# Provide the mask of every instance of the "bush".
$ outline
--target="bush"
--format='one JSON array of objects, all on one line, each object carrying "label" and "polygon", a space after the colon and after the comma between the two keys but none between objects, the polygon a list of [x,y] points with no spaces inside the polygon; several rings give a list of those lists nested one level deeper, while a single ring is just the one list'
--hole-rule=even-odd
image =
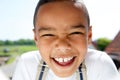
[{"label": "bush", "polygon": [[102,51],[104,51],[107,46],[107,45],[112,41],[106,38],[99,38],[97,41],[97,48]]}]

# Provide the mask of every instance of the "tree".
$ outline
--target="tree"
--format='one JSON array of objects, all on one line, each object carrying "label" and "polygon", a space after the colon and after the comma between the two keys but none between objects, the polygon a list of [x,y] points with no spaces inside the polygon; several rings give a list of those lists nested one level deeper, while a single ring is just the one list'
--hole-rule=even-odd
[{"label": "tree", "polygon": [[0,40],[0,45],[4,45],[4,41]]},{"label": "tree", "polygon": [[13,45],[13,41],[7,40],[5,42],[4,40],[4,45]]},{"label": "tree", "polygon": [[13,44],[18,45],[35,45],[34,40],[28,39],[21,39],[13,42],[15,43]]},{"label": "tree", "polygon": [[0,40],[0,44],[1,46],[4,45],[35,45],[35,44],[34,40],[28,39],[18,39],[20,40],[13,41],[9,40],[5,40],[5,41]]},{"label": "tree", "polygon": [[107,46],[111,41],[110,39],[104,38],[99,38],[97,41],[97,48],[102,51],[104,51]]}]

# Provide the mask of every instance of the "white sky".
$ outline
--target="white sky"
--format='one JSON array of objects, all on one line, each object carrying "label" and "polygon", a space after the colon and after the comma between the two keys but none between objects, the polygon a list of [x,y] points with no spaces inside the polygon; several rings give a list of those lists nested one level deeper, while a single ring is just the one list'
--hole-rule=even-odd
[{"label": "white sky", "polygon": [[105,37],[111,39],[113,39],[116,35],[120,29],[120,0],[84,0],[85,3],[88,9],[90,16],[91,20],[91,24],[93,27],[93,39],[96,39],[100,37]]},{"label": "white sky", "polygon": [[[33,25],[33,18],[34,10],[36,6],[38,0],[1,0],[0,3],[0,40],[7,40],[5,39],[15,40],[23,38],[27,39],[28,38],[33,39],[33,31],[32,33]],[[105,37],[111,39],[113,39],[116,35],[120,29],[120,0],[84,0],[84,2],[86,5],[88,9],[90,15],[91,23],[92,27],[93,25],[93,40],[94,40],[98,38]]]}]

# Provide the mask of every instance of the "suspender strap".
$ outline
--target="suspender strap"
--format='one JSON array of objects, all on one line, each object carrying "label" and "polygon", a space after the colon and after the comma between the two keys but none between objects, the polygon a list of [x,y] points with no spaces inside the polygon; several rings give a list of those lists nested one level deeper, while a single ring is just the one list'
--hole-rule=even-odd
[{"label": "suspender strap", "polygon": [[[43,75],[45,68],[45,66],[42,66],[42,68],[40,74],[39,80],[42,80]],[[45,62],[43,62],[43,65],[45,65]]]},{"label": "suspender strap", "polygon": [[87,80],[87,70],[85,65],[85,61],[83,61],[83,62],[80,66],[79,68],[80,80]]},{"label": "suspender strap", "polygon": [[82,63],[79,68],[79,70],[80,80],[83,80],[83,73],[81,69],[82,67]]},{"label": "suspender strap", "polygon": [[[41,60],[39,65],[38,66],[36,78],[36,80],[45,80],[48,70],[48,67],[45,66],[47,66],[45,62],[42,60]],[[83,62],[78,69],[77,74],[77,78],[76,76],[77,80],[87,80],[87,72],[86,67],[84,61]]]},{"label": "suspender strap", "polygon": [[38,66],[36,78],[36,80],[45,80],[48,70],[48,68],[46,64],[43,60],[41,60],[39,65]]},{"label": "suspender strap", "polygon": [[76,72],[77,75],[76,79],[77,78],[76,80],[87,80],[87,73],[86,75],[87,72],[85,64],[85,62],[84,60],[82,64],[81,64]]}]

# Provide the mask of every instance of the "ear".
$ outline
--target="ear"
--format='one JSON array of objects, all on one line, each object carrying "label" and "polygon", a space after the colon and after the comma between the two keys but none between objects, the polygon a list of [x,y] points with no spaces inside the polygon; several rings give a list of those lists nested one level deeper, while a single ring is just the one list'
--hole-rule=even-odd
[{"label": "ear", "polygon": [[37,47],[38,47],[38,41],[35,29],[33,29],[34,36],[34,40]]},{"label": "ear", "polygon": [[91,44],[92,40],[92,26],[89,26],[88,31],[88,44]]}]

